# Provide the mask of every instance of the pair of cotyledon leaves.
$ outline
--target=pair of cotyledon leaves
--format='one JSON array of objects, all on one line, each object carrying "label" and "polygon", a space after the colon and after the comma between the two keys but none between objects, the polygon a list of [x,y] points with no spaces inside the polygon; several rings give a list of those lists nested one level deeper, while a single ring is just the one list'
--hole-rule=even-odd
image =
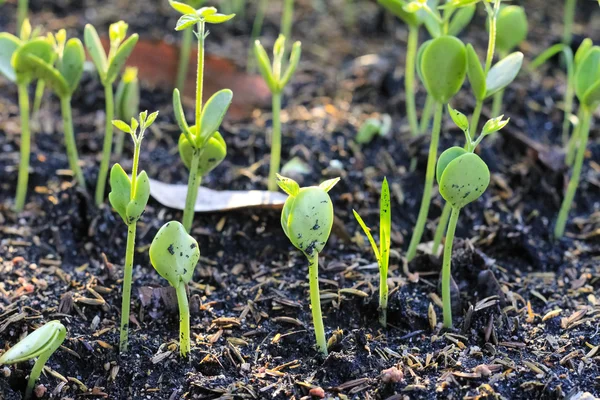
[{"label": "pair of cotyledon leaves", "polygon": [[272,93],[277,94],[281,93],[290,80],[297,68],[300,60],[301,52],[301,44],[299,41],[295,42],[292,48],[288,65],[284,73],[281,75],[281,69],[282,59],[285,52],[285,45],[286,39],[284,35],[280,35],[274,44],[273,53],[273,61],[272,66],[267,53],[258,39],[254,44],[254,51],[258,64],[259,70]]},{"label": "pair of cotyledon leaves", "polygon": [[171,7],[182,14],[177,23],[175,29],[178,31],[189,28],[200,22],[205,22],[211,24],[218,24],[223,23],[233,18],[236,14],[231,14],[227,15],[218,13],[216,7],[204,7],[196,9],[190,5],[180,2],[169,0]]}]

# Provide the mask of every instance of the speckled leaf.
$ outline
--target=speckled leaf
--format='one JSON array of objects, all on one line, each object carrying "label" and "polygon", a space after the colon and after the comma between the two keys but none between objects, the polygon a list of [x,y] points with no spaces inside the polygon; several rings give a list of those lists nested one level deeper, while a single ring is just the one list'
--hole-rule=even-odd
[{"label": "speckled leaf", "polygon": [[281,175],[277,174],[277,183],[280,188],[287,194],[290,196],[296,196],[300,190],[299,186],[297,182],[290,178],[285,177]]},{"label": "speckled leaf", "polygon": [[490,175],[488,167],[482,159],[477,155],[473,153],[466,153],[450,161],[442,171],[440,182],[440,193],[445,200],[454,208],[461,208],[477,199],[484,193],[488,186],[490,181]]},{"label": "speckled leaf", "polygon": [[466,51],[463,42],[454,37],[448,36],[443,36],[432,40],[422,54],[421,65],[421,70],[424,84],[429,94],[433,96],[436,101],[445,104],[459,91],[464,81],[466,74]]},{"label": "speckled leaf", "polygon": [[52,348],[57,348],[64,340],[66,336],[66,329],[59,321],[55,320],[47,323],[34,331],[16,344],[0,357],[0,365],[5,364],[12,364],[22,362],[39,356]]},{"label": "speckled leaf", "polygon": [[439,184],[441,179],[441,178],[444,171],[450,162],[459,157],[467,153],[467,152],[464,148],[456,146],[452,146],[454,147],[449,148],[442,153],[439,158],[436,167],[436,178]]}]

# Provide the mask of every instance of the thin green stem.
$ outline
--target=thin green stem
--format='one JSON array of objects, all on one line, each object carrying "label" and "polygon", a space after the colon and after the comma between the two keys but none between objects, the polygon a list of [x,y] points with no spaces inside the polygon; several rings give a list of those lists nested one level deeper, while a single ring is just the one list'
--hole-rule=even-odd
[{"label": "thin green stem", "polygon": [[321,353],[326,356],[328,354],[327,345],[321,309],[318,274],[319,263],[318,256],[318,252],[314,251],[312,255],[307,255],[309,262],[309,284],[311,307],[317,345],[318,348]]},{"label": "thin green stem", "polygon": [[577,147],[577,143],[578,143],[581,130],[581,126],[584,116],[583,117],[584,111],[584,107],[579,107],[578,115],[577,117],[578,121],[573,130],[573,132],[569,141],[568,146],[566,157],[565,161],[567,166],[572,166],[574,161]]},{"label": "thin green stem", "polygon": [[186,289],[186,285],[181,280],[176,288],[175,287],[177,296],[180,316],[180,352],[181,356],[186,357],[190,352],[191,345],[190,342],[190,317],[188,299]]},{"label": "thin green stem", "polygon": [[497,17],[500,4],[500,0],[495,0],[493,9],[490,8],[488,4],[485,1],[484,4],[488,13],[489,27],[489,33],[488,46],[486,58],[485,71],[485,77],[491,68],[493,60],[495,50],[497,31]]},{"label": "thin green stem", "polygon": [[61,345],[63,340],[59,340],[54,343],[43,353],[38,357],[32,369],[29,377],[24,399],[26,400],[30,399],[36,382],[39,378],[43,370],[45,365],[50,357]]},{"label": "thin green stem", "polygon": [[422,112],[420,124],[420,128],[419,133],[424,135],[429,128],[435,102],[434,98],[428,94],[426,98],[426,101]]},{"label": "thin green stem", "polygon": [[121,316],[120,329],[120,352],[123,353],[128,351],[128,332],[130,312],[130,308],[133,265],[135,248],[136,226],[136,222],[128,223],[128,230],[126,250],[126,257],[124,269],[123,287]]},{"label": "thin green stem", "polygon": [[562,136],[563,146],[567,147],[569,142],[570,124],[571,126],[570,118],[573,110],[574,96],[574,89],[573,84],[569,76],[564,97],[564,116],[562,128]]},{"label": "thin green stem", "polygon": [[276,181],[276,175],[279,171],[281,154],[281,123],[280,119],[281,105],[281,94],[275,92],[272,96],[272,126],[271,149],[270,166],[268,182],[268,191],[278,191],[278,187]]},{"label": "thin green stem", "polygon": [[178,71],[176,81],[176,88],[183,90],[188,71],[191,50],[193,35],[193,29],[187,29],[183,31],[183,36],[182,41],[180,45],[180,51],[179,58]]},{"label": "thin green stem", "polygon": [[379,297],[379,322],[383,327],[387,327],[387,310],[388,304],[389,290],[387,281],[388,271],[388,267],[380,266],[380,274]]},{"label": "thin green stem", "polygon": [[564,17],[564,25],[563,30],[562,43],[570,45],[572,41],[572,34],[575,15],[576,5],[576,0],[565,0]]},{"label": "thin green stem", "polygon": [[472,140],[475,135],[477,134],[478,130],[479,121],[481,114],[483,105],[483,101],[477,100],[475,109],[471,117],[471,120],[469,125],[470,139]]},{"label": "thin green stem", "polygon": [[452,208],[452,212],[450,217],[444,250],[442,273],[442,291],[443,313],[443,324],[445,328],[452,328],[452,308],[450,284],[451,278],[451,267],[453,243],[456,227],[460,213],[460,208]]},{"label": "thin green stem", "polygon": [[433,244],[432,249],[432,254],[437,255],[441,242],[444,236],[452,208],[449,203],[446,202],[443,209],[442,213],[439,219],[437,227],[435,232]]},{"label": "thin green stem", "polygon": [[559,238],[563,236],[568,218],[580,179],[581,171],[585,156],[585,152],[587,145],[592,114],[593,111],[582,105],[583,111],[582,121],[580,119],[580,138],[575,161],[571,178],[569,182],[567,190],[560,209],[555,228],[554,234],[555,238]]},{"label": "thin green stem", "polygon": [[185,208],[183,214],[182,224],[188,233],[191,231],[195,212],[195,207],[198,191],[202,178],[199,173],[198,170],[201,154],[200,150],[194,148],[193,151],[192,161],[189,172],[188,187],[186,198]]},{"label": "thin green stem", "polygon": [[45,81],[40,79],[36,82],[36,87],[35,94],[33,108],[33,115],[37,115],[39,112],[41,107],[41,103],[44,95],[45,87]]},{"label": "thin green stem", "polygon": [[61,110],[63,122],[63,126],[67,155],[70,167],[74,174],[79,185],[86,191],[85,179],[81,168],[79,165],[79,160],[73,128],[73,122],[71,110],[71,97],[69,96],[60,99],[61,105]]},{"label": "thin green stem", "polygon": [[18,179],[15,203],[15,210],[18,212],[22,211],[24,207],[26,199],[28,184],[30,160],[30,155],[31,139],[29,123],[29,100],[27,88],[27,84],[18,84],[18,96],[20,112],[21,124],[20,165],[19,166]]},{"label": "thin green stem", "polygon": [[256,15],[253,24],[251,35],[247,61],[247,72],[254,72],[256,68],[254,52],[253,50],[255,41],[257,40],[262,30],[264,19],[268,6],[268,0],[260,0],[258,6]]},{"label": "thin green stem", "polygon": [[503,103],[504,89],[503,89],[494,94],[493,98],[492,113],[491,118],[495,118],[501,115]]},{"label": "thin green stem", "polygon": [[417,136],[419,132],[418,120],[417,116],[415,98],[415,80],[416,58],[418,47],[419,31],[419,27],[415,25],[409,25],[409,29],[407,49],[405,68],[405,85],[406,107],[406,111],[409,122],[410,129],[413,136]]},{"label": "thin green stem", "polygon": [[431,195],[433,187],[435,174],[435,167],[437,159],[437,153],[443,113],[443,105],[437,101],[435,104],[434,121],[429,150],[425,183],[420,209],[409,247],[407,253],[407,260],[410,261],[415,257],[417,249],[422,237],[427,219],[431,200]]},{"label": "thin green stem", "polygon": [[114,98],[112,84],[107,82],[104,87],[105,97],[105,132],[103,145],[102,158],[98,175],[95,196],[95,202],[98,207],[104,202],[105,189],[109,168],[110,158],[112,150],[113,138],[113,128],[112,121],[114,118]]},{"label": "thin green stem", "polygon": [[22,25],[28,14],[28,0],[18,0],[17,11],[17,28],[16,32],[17,36],[20,34]]},{"label": "thin green stem", "polygon": [[200,125],[201,115],[203,104],[203,87],[204,65],[205,41],[205,21],[198,22],[198,45],[197,68],[196,93],[196,105],[195,116],[196,132],[200,132]]}]

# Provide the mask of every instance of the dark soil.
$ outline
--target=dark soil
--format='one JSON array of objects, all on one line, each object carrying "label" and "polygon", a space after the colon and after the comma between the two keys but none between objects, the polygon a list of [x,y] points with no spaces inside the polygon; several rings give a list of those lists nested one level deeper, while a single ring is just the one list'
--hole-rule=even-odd
[{"label": "dark soil", "polygon": [[[64,151],[58,103],[50,95],[44,102],[33,149],[28,204],[20,216],[11,211],[16,184],[20,133],[15,87],[2,79],[0,88],[0,351],[13,346],[22,336],[50,320],[59,319],[68,328],[68,338],[50,360],[40,382],[47,398],[174,399],[309,399],[309,389],[320,386],[331,399],[478,398],[531,399],[575,398],[584,391],[600,397],[600,134],[594,125],[581,181],[565,238],[555,241],[551,234],[568,176],[560,158],[551,158],[560,143],[564,78],[558,62],[534,73],[525,69],[504,96],[510,124],[494,142],[486,142],[480,152],[492,171],[492,184],[483,197],[462,211],[453,258],[455,330],[441,330],[441,305],[437,290],[441,259],[423,253],[407,266],[403,259],[421,199],[429,138],[410,139],[405,118],[402,77],[394,72],[398,60],[404,60],[405,27],[368,1],[356,1],[359,18],[350,28],[342,24],[343,1],[332,1],[321,15],[311,8],[312,1],[298,1],[293,35],[304,43],[303,62],[285,99],[283,161],[299,156],[312,170],[300,179],[305,186],[339,175],[342,181],[331,191],[338,222],[321,258],[320,283],[327,336],[331,338],[330,356],[324,358],[315,350],[308,296],[307,262],[282,233],[278,210],[250,210],[196,215],[193,233],[201,248],[201,261],[190,285],[193,349],[188,361],[178,357],[178,313],[174,293],[148,262],[148,247],[157,230],[167,221],[181,218],[181,212],[165,208],[152,199],[138,226],[129,353],[118,354],[121,274],[127,229],[108,205],[97,209],[91,196],[74,186]],[[81,38],[84,24],[91,21],[104,32],[110,22],[123,18],[145,39],[178,39],[172,28],[177,18],[165,2],[152,2],[141,13],[138,2],[62,1],[32,1],[33,22],[54,30],[64,25]],[[226,121],[221,131],[228,144],[228,158],[202,182],[213,189],[265,189],[269,151],[265,134],[271,124],[269,110],[257,110],[244,122]],[[162,112],[145,140],[140,165],[152,178],[171,183],[185,183],[188,176],[175,147],[178,134],[172,113],[170,90],[143,85],[141,108]],[[393,194],[389,327],[382,329],[377,320],[378,271],[370,249],[351,212],[355,208],[370,226],[377,227],[380,183],[387,175]],[[94,74],[87,72],[73,100],[77,142],[91,194],[98,169],[104,118],[103,92]],[[560,37],[560,1],[527,1],[531,33],[522,50],[529,60]],[[229,57],[243,69],[254,7],[244,16],[210,29],[209,53]],[[360,147],[352,141],[363,120],[376,113],[389,113],[394,121],[392,134]],[[21,399],[32,362],[2,368],[0,375],[0,399]],[[600,41],[597,2],[581,3],[576,30]],[[481,12],[463,38],[484,53],[486,39]],[[463,142],[462,135],[449,120],[444,122],[441,149]],[[275,5],[265,24],[265,41],[271,44],[277,32],[279,11]],[[4,4],[0,18],[2,30],[14,31],[14,4]],[[435,196],[424,240],[430,240],[443,202]],[[453,102],[453,107],[470,113],[474,102],[466,88]],[[389,382],[391,366],[403,372],[403,380]],[[131,157],[129,152],[121,164],[130,171]],[[414,173],[410,167],[413,156],[417,161]]]}]

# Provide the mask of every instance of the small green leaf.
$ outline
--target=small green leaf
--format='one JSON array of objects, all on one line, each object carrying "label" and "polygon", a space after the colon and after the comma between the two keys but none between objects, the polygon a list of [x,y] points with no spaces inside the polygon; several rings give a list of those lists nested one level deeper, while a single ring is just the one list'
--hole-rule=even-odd
[{"label": "small green leaf", "polygon": [[369,118],[362,124],[354,140],[359,144],[365,144],[369,143],[373,140],[374,136],[378,134],[381,129],[381,121],[377,119],[373,118]]},{"label": "small green leaf", "polygon": [[162,226],[154,238],[149,249],[149,253],[151,262],[156,271],[174,287],[178,287],[181,282],[186,284],[190,282],[193,276],[194,270],[199,260],[200,254],[198,244],[194,238],[188,234],[182,224],[176,221],[171,221]]},{"label": "small green leaf", "polygon": [[23,362],[39,356],[53,348],[57,349],[66,337],[66,328],[57,320],[52,320],[28,335],[3,354],[0,358],[0,365],[7,364],[13,364]]},{"label": "small green leaf", "polygon": [[486,78],[485,73],[481,64],[479,58],[472,45],[468,43],[467,48],[467,73],[470,84],[475,97],[477,100],[482,101],[485,99],[486,91]]},{"label": "small green leaf", "polygon": [[[219,132],[214,132],[202,149],[195,150],[201,152],[198,167],[198,172],[201,176],[205,176],[222,162],[226,156],[227,150],[226,143]],[[179,138],[178,147],[181,158],[186,168],[191,169],[192,158],[195,151],[184,134],[181,134]],[[196,131],[196,127],[192,126],[189,131],[194,135]]]},{"label": "small green leaf", "polygon": [[407,2],[403,0],[378,0],[378,3],[381,5],[394,15],[402,20],[409,25],[419,25],[419,17],[415,14],[409,13],[403,9],[407,4]]},{"label": "small green leaf", "polygon": [[437,163],[436,168],[436,179],[440,184],[442,175],[444,171],[450,162],[459,157],[467,153],[467,152],[463,147],[453,146],[443,152],[440,156]]},{"label": "small green leaf", "polygon": [[117,212],[125,223],[128,224],[127,215],[127,207],[130,201],[131,191],[131,180],[120,165],[121,164],[115,163],[111,169],[109,181],[110,180],[111,191],[109,194],[109,200],[111,205]]},{"label": "small green leaf", "polygon": [[519,52],[515,52],[507,56],[492,67],[489,72],[486,79],[486,99],[497,92],[503,89],[513,82],[520,70],[523,62],[523,53]]},{"label": "small green leaf", "polygon": [[[44,38],[38,38],[22,44],[13,54],[11,64],[15,72],[18,82],[27,83],[35,77],[39,78],[40,73],[47,74],[47,70],[39,72],[35,70],[38,69],[36,64],[29,61],[29,56],[33,56],[39,59],[41,64],[49,63],[55,59],[55,53],[50,43]],[[46,64],[45,68],[55,69]],[[55,70],[53,71],[62,79],[59,73]]]},{"label": "small green leaf", "polygon": [[510,118],[503,120],[504,115],[501,115],[501,116],[488,120],[484,126],[482,131],[482,135],[485,136],[499,131],[505,127],[509,122]]},{"label": "small green leaf", "polygon": [[267,84],[272,93],[278,93],[279,86],[274,77],[269,57],[263,46],[261,44],[259,40],[256,40],[254,44],[254,53],[258,64],[259,70],[263,78]]},{"label": "small green leaf", "polygon": [[133,34],[120,46],[111,59],[106,75],[105,80],[105,84],[112,84],[116,79],[123,68],[127,60],[134,48],[137,43],[139,37],[137,34]]},{"label": "small green leaf", "polygon": [[591,110],[595,110],[600,104],[600,79],[596,84],[591,87],[584,95],[582,102],[585,106],[590,108]]},{"label": "small green leaf", "polygon": [[412,14],[416,13],[422,9],[423,9],[423,4],[415,1],[412,1],[405,5],[403,8],[405,12]]},{"label": "small green leaf", "polygon": [[339,176],[338,178],[335,178],[327,180],[321,183],[319,186],[322,189],[326,192],[329,192],[340,180]]},{"label": "small green leaf", "polygon": [[159,111],[158,111],[151,113],[146,120],[144,125],[144,129],[146,129],[152,125],[155,121],[159,113]]},{"label": "small green leaf", "polygon": [[290,178],[285,177],[281,175],[277,174],[277,185],[286,193],[290,196],[293,197],[297,196],[298,193],[300,189],[298,183],[292,179]]},{"label": "small green leaf", "polygon": [[134,117],[139,112],[140,92],[139,82],[137,76],[137,68],[133,67],[127,67],[124,72],[117,88],[115,97],[116,107],[116,117],[122,120],[128,120]]},{"label": "small green leaf", "polygon": [[109,28],[109,36],[111,47],[118,47],[125,38],[127,33],[128,28],[128,24],[121,20],[117,22],[110,25]]},{"label": "small green leaf", "polygon": [[371,229],[367,226],[363,220],[357,212],[357,211],[353,210],[353,213],[359,225],[360,226],[367,237],[372,248],[376,259],[379,263],[380,257],[380,253],[377,245],[373,238],[371,233]]},{"label": "small green leaf", "polygon": [[204,18],[211,15],[217,14],[217,9],[214,7],[203,7],[195,11],[198,17],[203,18]]},{"label": "small green leaf", "polygon": [[136,132],[139,125],[138,121],[134,118],[132,116],[130,125],[131,127],[131,133],[135,133]]},{"label": "small green leaf", "polygon": [[381,256],[380,265],[385,272],[387,272],[387,267],[389,263],[389,252],[391,245],[391,198],[387,178],[384,177],[380,198],[380,258]]},{"label": "small green leaf", "polygon": [[43,80],[48,86],[54,90],[58,97],[63,98],[67,97],[71,95],[70,89],[67,83],[57,69],[51,66],[46,62],[34,55],[29,54],[25,54],[17,58],[15,65],[15,69],[17,72],[17,76],[21,75],[25,77],[23,81],[27,82],[34,77]]},{"label": "small green leaf", "polygon": [[468,26],[472,19],[475,13],[476,9],[476,5],[468,5],[461,8],[455,13],[450,21],[448,28],[448,34],[452,36],[457,36]]},{"label": "small green leaf", "polygon": [[431,43],[433,39],[423,42],[422,44],[419,48],[417,52],[417,56],[416,65],[417,73],[422,83],[423,81],[423,74],[421,69],[423,54],[426,49]]},{"label": "small green leaf", "polygon": [[190,130],[186,120],[184,111],[181,102],[180,93],[178,89],[174,89],[173,94],[173,104],[174,114],[179,127],[182,132],[186,137],[186,138],[190,143],[194,143]]},{"label": "small green leaf", "polygon": [[213,13],[215,14],[207,15],[203,18],[207,23],[214,24],[220,24],[228,21],[235,17],[235,14],[232,14],[226,15],[218,13]]},{"label": "small green leaf", "polygon": [[589,38],[585,38],[587,39],[584,39],[579,47],[576,52],[574,60],[576,65],[577,65],[584,59],[587,54],[589,50],[591,50],[593,46],[593,41]]},{"label": "small green leaf", "polygon": [[148,177],[145,171],[142,171],[138,176],[136,183],[134,198],[127,204],[126,213],[128,224],[138,221],[144,211],[148,201],[150,193],[150,185]]},{"label": "small green leaf", "polygon": [[182,15],[177,22],[175,30],[178,31],[184,30],[195,25],[196,23],[200,22],[201,18],[194,12],[195,13]]},{"label": "small green leaf", "polygon": [[450,116],[453,121],[461,130],[465,132],[469,131],[469,122],[467,117],[462,113],[461,112],[454,109],[449,105],[448,106],[448,112]]},{"label": "small green leaf", "polygon": [[298,41],[294,43],[292,48],[289,63],[287,68],[285,72],[278,85],[280,92],[282,91],[291,79],[297,68],[299,64],[301,53],[301,43]]},{"label": "small green leaf", "polygon": [[466,153],[454,159],[448,163],[441,176],[439,189],[442,196],[452,207],[459,209],[476,200],[484,193],[488,186],[490,181],[490,175],[488,167],[482,159],[477,155],[473,153]]},{"label": "small green leaf", "polygon": [[593,90],[595,86],[600,80],[600,47],[595,46],[588,50],[585,56],[576,67],[575,80],[575,87],[577,96],[581,102],[587,106],[591,106],[591,103],[585,103],[586,95],[588,91]]},{"label": "small green leaf", "polygon": [[202,111],[200,123],[200,131],[196,138],[196,144],[198,148],[202,148],[211,136],[218,130],[232,101],[233,93],[230,89],[222,89],[213,95],[206,103]]},{"label": "small green leaf", "polygon": [[108,68],[108,64],[107,57],[99,37],[95,28],[90,24],[86,24],[84,31],[84,40],[85,46],[93,62],[102,81],[104,81]]},{"label": "small green leaf", "polygon": [[113,120],[112,123],[116,128],[124,132],[128,133],[132,133],[132,131],[129,125],[123,121],[121,120]]},{"label": "small green leaf", "polygon": [[439,103],[446,104],[460,89],[464,81],[466,74],[466,51],[463,42],[454,37],[448,36],[443,36],[438,38],[433,39],[423,52],[421,62],[421,72],[423,77],[423,81],[429,94]]},{"label": "small green leaf", "polygon": [[62,58],[58,66],[58,69],[68,86],[71,94],[75,91],[78,86],[83,73],[85,58],[85,53],[83,45],[79,39],[73,38],[66,43]]},{"label": "small green leaf", "polygon": [[171,7],[177,11],[182,14],[191,14],[196,12],[196,10],[191,6],[187,4],[180,2],[169,0],[169,3]]},{"label": "small green leaf", "polygon": [[497,19],[497,27],[496,44],[499,54],[506,54],[511,51],[527,38],[528,31],[528,23],[524,8],[519,6],[511,5],[501,7]]},{"label": "small green leaf", "polygon": [[0,33],[0,73],[6,77],[9,81],[16,82],[17,77],[11,62],[12,57],[15,52],[21,45],[21,41],[15,36],[5,32]]}]

